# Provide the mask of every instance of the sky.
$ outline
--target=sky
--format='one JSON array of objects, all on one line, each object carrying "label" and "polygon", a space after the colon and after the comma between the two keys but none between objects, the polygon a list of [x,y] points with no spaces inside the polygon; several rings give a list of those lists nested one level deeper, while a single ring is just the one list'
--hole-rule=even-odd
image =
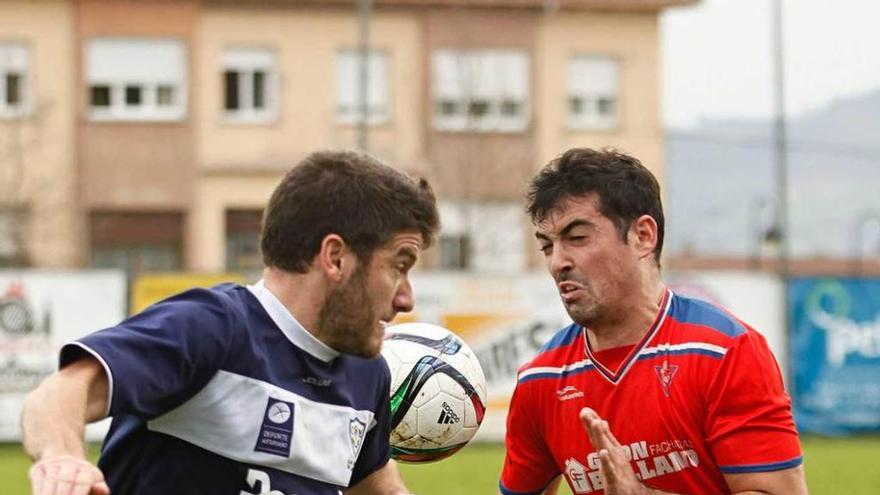
[{"label": "sky", "polygon": [[[668,8],[661,17],[663,70],[663,113],[666,126],[675,129],[686,129],[699,123],[700,119],[765,118],[773,116],[772,55],[772,8],[775,0],[702,0],[697,6]],[[880,0],[783,0],[784,43],[787,116],[797,116],[828,104],[834,99],[856,95],[880,87]]]}]

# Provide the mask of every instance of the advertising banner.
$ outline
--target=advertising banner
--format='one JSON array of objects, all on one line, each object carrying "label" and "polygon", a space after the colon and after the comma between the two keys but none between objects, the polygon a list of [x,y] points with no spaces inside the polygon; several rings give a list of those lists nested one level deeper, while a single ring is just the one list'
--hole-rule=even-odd
[{"label": "advertising banner", "polygon": [[799,278],[791,281],[789,293],[792,327],[791,348],[793,372],[793,398],[796,419],[800,430],[829,434],[880,432],[880,279],[840,278]]},{"label": "advertising banner", "polygon": [[149,273],[138,276],[132,283],[130,302],[130,314],[135,314],[142,311],[152,304],[186,290],[196,287],[208,287],[227,282],[244,284],[245,280],[243,276],[239,274],[224,273],[216,274],[196,273],[177,272],[173,273]]},{"label": "advertising banner", "polygon": [[[86,334],[119,323],[125,316],[126,281],[123,271],[88,271],[0,270],[0,441],[17,441],[20,437],[20,412],[24,396],[57,368],[59,350],[62,345]],[[90,428],[90,439],[100,434],[106,423]]]}]

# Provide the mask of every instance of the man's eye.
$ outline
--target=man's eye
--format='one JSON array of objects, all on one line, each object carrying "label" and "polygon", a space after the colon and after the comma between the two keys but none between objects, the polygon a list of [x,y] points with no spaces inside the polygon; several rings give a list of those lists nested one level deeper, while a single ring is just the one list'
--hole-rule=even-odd
[{"label": "man's eye", "polygon": [[544,245],[540,246],[540,250],[543,254],[548,255],[552,252],[552,244],[547,244],[549,245]]}]

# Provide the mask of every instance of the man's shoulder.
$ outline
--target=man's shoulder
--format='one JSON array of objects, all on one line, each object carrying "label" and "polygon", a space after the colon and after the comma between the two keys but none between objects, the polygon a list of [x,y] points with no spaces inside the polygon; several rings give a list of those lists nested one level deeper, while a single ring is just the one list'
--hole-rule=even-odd
[{"label": "man's shoulder", "polygon": [[381,355],[373,358],[364,358],[356,356],[344,354],[337,359],[342,359],[348,375],[352,378],[352,383],[358,384],[362,384],[366,382],[372,383],[377,385],[384,381],[390,382],[391,374],[389,366],[385,359]]},{"label": "man's shoulder", "polygon": [[246,319],[246,314],[250,310],[247,298],[247,289],[237,284],[223,284],[207,288],[196,287],[181,292],[156,303],[119,324],[119,326],[136,325],[159,326],[171,326],[192,331],[204,331],[213,334],[224,329],[233,329]]},{"label": "man's shoulder", "polygon": [[166,311],[200,313],[209,316],[222,316],[229,317],[234,314],[242,315],[250,310],[249,298],[252,298],[247,288],[239,284],[231,283],[224,283],[210,287],[195,287],[181,292],[159,302],[149,309],[162,309]]},{"label": "man's shoulder", "polygon": [[582,349],[583,345],[582,332],[582,328],[579,324],[572,323],[556,332],[539,350],[535,356],[520,367],[518,373],[520,376],[525,372],[542,368],[559,368],[570,364],[572,356],[583,355],[578,353],[578,349]]},{"label": "man's shoulder", "polygon": [[701,299],[675,294],[668,316],[676,329],[676,335],[681,339],[691,341],[700,341],[725,347],[730,347],[737,341],[750,335],[755,335],[759,333],[720,304]]}]

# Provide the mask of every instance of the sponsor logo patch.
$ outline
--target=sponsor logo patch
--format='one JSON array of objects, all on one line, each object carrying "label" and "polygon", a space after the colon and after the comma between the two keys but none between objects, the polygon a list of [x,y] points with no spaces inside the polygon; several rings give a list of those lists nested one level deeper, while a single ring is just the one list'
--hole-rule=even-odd
[{"label": "sponsor logo patch", "polygon": [[566,386],[556,392],[559,401],[564,401],[582,397],[584,397],[584,393],[573,386]]},{"label": "sponsor logo patch", "polygon": [[254,450],[287,458],[290,454],[293,432],[293,426],[295,410],[294,403],[279,400],[269,397],[256,445]]},{"label": "sponsor logo patch", "polygon": [[451,424],[460,422],[460,418],[446,402],[443,402],[442,406],[443,410],[441,412],[437,422],[439,424]]}]

